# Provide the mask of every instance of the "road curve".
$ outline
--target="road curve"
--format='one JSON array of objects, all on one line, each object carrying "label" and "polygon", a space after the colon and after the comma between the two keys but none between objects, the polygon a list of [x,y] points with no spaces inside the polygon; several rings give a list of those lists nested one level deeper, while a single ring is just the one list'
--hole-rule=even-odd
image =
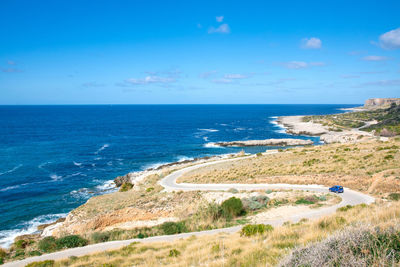
[{"label": "road curve", "polygon": [[[172,241],[183,238],[189,237],[194,235],[197,236],[210,235],[220,233],[232,233],[240,230],[243,226],[235,226],[233,227],[196,232],[185,233],[173,235],[157,236],[141,239],[137,238],[133,239],[107,242],[69,249],[44,255],[27,258],[23,260],[6,263],[1,266],[8,267],[14,267],[24,266],[29,263],[34,261],[55,260],[65,259],[71,256],[81,256],[104,251],[109,250],[117,249],[135,242],[147,243]],[[167,191],[198,191],[196,190],[206,191],[227,190],[233,188],[240,190],[276,189],[291,190],[302,190],[318,192],[328,192],[328,188],[320,185],[304,185],[282,184],[191,184],[183,183],[177,184],[176,182],[179,177],[188,172],[205,166],[217,164],[222,162],[235,161],[255,156],[251,156],[222,160],[204,163],[188,167],[174,172],[168,175],[159,182]],[[312,219],[318,218],[335,212],[337,208],[347,205],[370,204],[376,200],[373,197],[345,188],[344,193],[339,195],[343,198],[339,204],[324,208],[299,214],[282,219],[273,219],[264,221],[263,224],[270,224],[277,227],[287,221],[297,222],[303,218]],[[271,152],[263,154],[273,154]]]}]

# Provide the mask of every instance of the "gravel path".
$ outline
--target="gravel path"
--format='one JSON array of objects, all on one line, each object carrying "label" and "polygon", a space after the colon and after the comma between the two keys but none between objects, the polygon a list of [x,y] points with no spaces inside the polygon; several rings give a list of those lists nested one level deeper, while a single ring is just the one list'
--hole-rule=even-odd
[{"label": "gravel path", "polygon": [[[81,256],[98,252],[117,249],[135,242],[149,243],[154,242],[167,242],[192,236],[210,235],[223,232],[226,233],[231,233],[239,231],[242,226],[236,226],[234,227],[197,232],[186,233],[166,236],[158,236],[141,239],[134,239],[117,241],[113,241],[69,249],[40,256],[32,257],[19,261],[10,262],[1,266],[24,266],[29,263],[34,261],[55,260],[65,259],[71,256]],[[315,185],[270,184],[187,184],[185,183],[177,184],[176,180],[185,173],[201,167],[221,163],[219,162],[236,161],[244,158],[237,158],[205,163],[188,167],[174,172],[162,179],[159,183],[168,191],[194,191],[199,190],[206,191],[227,190],[233,188],[240,190],[277,189],[290,190],[302,190],[318,192],[328,192],[328,188],[323,186]],[[296,222],[304,218],[315,219],[335,212],[337,208],[347,205],[355,205],[363,203],[370,204],[375,201],[373,197],[345,188],[344,193],[340,194],[342,201],[336,205],[288,217],[284,219],[276,219],[268,220],[263,223],[275,226],[281,225],[286,221]],[[273,152],[263,154],[272,154]],[[253,155],[246,158],[255,156]]]}]

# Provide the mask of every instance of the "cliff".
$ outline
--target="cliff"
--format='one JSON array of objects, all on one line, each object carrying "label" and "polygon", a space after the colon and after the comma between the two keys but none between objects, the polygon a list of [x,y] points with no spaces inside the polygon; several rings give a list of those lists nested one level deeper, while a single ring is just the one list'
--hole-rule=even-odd
[{"label": "cliff", "polygon": [[368,107],[383,106],[388,106],[393,103],[400,105],[400,98],[373,98],[365,101],[364,107]]}]

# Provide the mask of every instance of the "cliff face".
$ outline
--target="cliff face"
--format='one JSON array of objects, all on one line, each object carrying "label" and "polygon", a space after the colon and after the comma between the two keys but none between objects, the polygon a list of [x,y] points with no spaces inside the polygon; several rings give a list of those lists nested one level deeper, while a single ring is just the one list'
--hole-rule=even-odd
[{"label": "cliff face", "polygon": [[386,106],[391,104],[393,103],[397,103],[395,104],[400,105],[400,98],[373,98],[365,101],[365,107],[382,106]]}]

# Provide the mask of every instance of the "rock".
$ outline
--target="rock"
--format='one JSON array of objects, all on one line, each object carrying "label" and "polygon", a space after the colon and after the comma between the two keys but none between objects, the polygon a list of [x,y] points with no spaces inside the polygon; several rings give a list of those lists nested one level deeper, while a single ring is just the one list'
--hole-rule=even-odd
[{"label": "rock", "polygon": [[46,224],[42,224],[37,226],[37,229],[40,231],[44,230],[47,227],[51,225],[53,225],[57,223],[64,222],[66,218],[59,218],[59,219],[52,223]]},{"label": "rock", "polygon": [[126,175],[116,177],[114,180],[114,182],[118,188],[119,187],[123,184],[126,183],[131,183],[131,179],[130,174],[126,174]]},{"label": "rock", "polygon": [[400,105],[400,98],[373,98],[365,101],[364,107],[369,107],[384,106],[388,106],[393,103]]},{"label": "rock", "polygon": [[305,145],[309,145],[313,144],[313,141],[309,140],[297,139],[266,139],[264,140],[253,140],[241,141],[223,142],[219,142],[215,143],[215,145],[225,147],[237,147],[256,146],[294,146]]}]

